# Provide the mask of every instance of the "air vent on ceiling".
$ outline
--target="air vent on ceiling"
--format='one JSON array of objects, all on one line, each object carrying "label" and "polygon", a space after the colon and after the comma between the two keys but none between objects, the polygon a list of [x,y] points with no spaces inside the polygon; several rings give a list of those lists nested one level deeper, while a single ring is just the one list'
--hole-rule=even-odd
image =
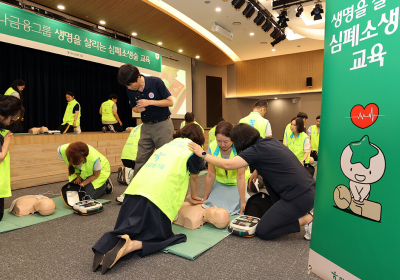
[{"label": "air vent on ceiling", "polygon": [[219,25],[215,22],[214,21],[211,30],[214,32],[218,33],[222,35],[230,40],[234,39],[233,38],[233,34],[229,31],[223,27]]}]

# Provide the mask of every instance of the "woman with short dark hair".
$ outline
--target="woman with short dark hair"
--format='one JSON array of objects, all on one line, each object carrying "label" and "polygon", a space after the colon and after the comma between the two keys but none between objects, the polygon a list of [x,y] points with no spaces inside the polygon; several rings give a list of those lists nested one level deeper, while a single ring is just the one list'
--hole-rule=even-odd
[{"label": "woman with short dark hair", "polygon": [[[232,215],[242,214],[245,208],[248,197],[246,190],[246,169],[245,167],[234,170],[224,170],[210,163],[208,166],[208,171],[205,184],[204,204],[210,207],[214,206],[225,209]],[[207,153],[221,158],[228,159],[237,155],[237,151],[230,138],[233,125],[228,122],[223,121],[218,123],[215,130],[216,140],[210,143]],[[250,177],[250,172],[248,169],[248,177]]]},{"label": "woman with short dark hair", "polygon": [[233,170],[251,165],[256,168],[250,179],[253,183],[259,174],[262,176],[267,190],[274,204],[264,215],[258,224],[256,232],[259,237],[266,240],[274,239],[289,233],[299,232],[301,226],[305,226],[306,232],[304,237],[309,241],[311,238],[311,225],[313,217],[309,212],[313,209],[314,203],[315,180],[308,173],[300,163],[296,156],[276,139],[271,137],[261,138],[259,132],[254,128],[246,124],[239,124],[232,129],[231,138],[238,152],[238,156],[228,159],[224,159],[210,155],[205,153],[200,146],[190,143],[189,146],[196,155],[203,158],[209,163],[227,170]]},{"label": "woman with short dark hair", "polygon": [[[6,96],[13,96],[21,100],[21,103],[23,107],[23,97],[22,92],[24,89],[26,85],[24,81],[20,79],[18,79],[13,81],[13,82],[4,94]],[[11,131],[13,133],[21,133],[23,132],[23,128],[22,121],[24,121],[24,116],[25,110],[22,106],[21,116],[18,119],[18,120],[14,122],[7,127],[7,130]]]},{"label": "woman with short dark hair", "polygon": [[61,134],[64,134],[68,132],[75,132],[78,134],[82,133],[81,132],[80,122],[81,112],[81,107],[79,103],[75,100],[75,96],[73,92],[67,90],[66,95],[66,99],[68,103],[65,111],[63,119],[63,123],[59,126],[57,130],[59,130]]}]

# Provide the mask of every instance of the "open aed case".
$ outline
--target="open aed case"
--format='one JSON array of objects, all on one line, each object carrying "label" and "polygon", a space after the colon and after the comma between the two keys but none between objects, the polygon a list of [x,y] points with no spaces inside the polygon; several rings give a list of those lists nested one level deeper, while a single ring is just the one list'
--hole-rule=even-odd
[{"label": "open aed case", "polygon": [[85,192],[81,190],[83,188],[78,185],[73,183],[69,183],[62,187],[61,191],[61,195],[65,204],[69,208],[71,208],[74,213],[81,215],[90,215],[98,213],[103,211],[103,205],[99,202],[90,198],[89,199],[85,199],[87,196]]}]

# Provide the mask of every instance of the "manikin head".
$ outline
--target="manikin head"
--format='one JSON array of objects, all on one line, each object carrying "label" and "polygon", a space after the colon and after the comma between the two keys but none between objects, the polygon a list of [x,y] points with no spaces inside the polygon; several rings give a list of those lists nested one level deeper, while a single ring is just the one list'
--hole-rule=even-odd
[{"label": "manikin head", "polygon": [[73,100],[74,100],[74,93],[71,92],[71,91],[67,91],[69,92],[66,92],[66,98],[67,102],[69,102]]},{"label": "manikin head", "polygon": [[230,217],[228,212],[227,210],[222,208],[218,208],[215,206],[206,209],[203,215],[203,220],[204,222],[208,222],[212,224],[216,227],[220,229],[224,228],[228,225],[230,221]]},{"label": "manikin head", "polygon": [[56,206],[53,200],[49,198],[45,197],[38,198],[34,206],[35,211],[40,213],[40,215],[45,216],[52,215],[55,210]]},{"label": "manikin head", "polygon": [[222,121],[220,122],[219,122],[216,128],[215,133],[217,143],[221,150],[226,151],[232,147],[232,142],[230,137],[233,126],[231,123],[223,121]]},{"label": "manikin head", "polygon": [[262,99],[264,100],[258,100],[255,104],[253,108],[253,112],[257,112],[261,114],[260,115],[264,117],[265,114],[268,108],[268,103],[266,99]]}]

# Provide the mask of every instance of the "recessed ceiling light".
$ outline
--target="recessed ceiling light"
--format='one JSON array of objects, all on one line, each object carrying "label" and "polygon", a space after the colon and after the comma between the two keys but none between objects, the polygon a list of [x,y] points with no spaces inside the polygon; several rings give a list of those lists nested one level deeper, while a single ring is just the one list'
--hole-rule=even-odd
[{"label": "recessed ceiling light", "polygon": [[63,10],[65,9],[65,6],[62,5],[58,5],[57,8]]},{"label": "recessed ceiling light", "polygon": [[104,24],[102,25],[106,24],[106,22],[102,20],[100,20],[100,24]]},{"label": "recessed ceiling light", "polygon": [[137,36],[137,33],[135,32],[132,33],[133,36]]},{"label": "recessed ceiling light", "polygon": [[250,36],[253,36],[255,34],[252,32],[251,31]]},{"label": "recessed ceiling light", "polygon": [[216,8],[216,11],[219,12],[221,11],[221,8]]},{"label": "recessed ceiling light", "polygon": [[162,42],[158,42],[158,45],[162,45]]},{"label": "recessed ceiling light", "polygon": [[275,49],[272,49],[272,51],[275,51]]},{"label": "recessed ceiling light", "polygon": [[196,58],[197,59],[199,59],[201,57],[197,55]]},{"label": "recessed ceiling light", "polygon": [[183,52],[183,50],[181,49],[179,49],[178,52]]},{"label": "recessed ceiling light", "polygon": [[278,99],[276,96],[274,99]]},{"label": "recessed ceiling light", "polygon": [[241,22],[233,22],[233,25],[241,25]]}]

